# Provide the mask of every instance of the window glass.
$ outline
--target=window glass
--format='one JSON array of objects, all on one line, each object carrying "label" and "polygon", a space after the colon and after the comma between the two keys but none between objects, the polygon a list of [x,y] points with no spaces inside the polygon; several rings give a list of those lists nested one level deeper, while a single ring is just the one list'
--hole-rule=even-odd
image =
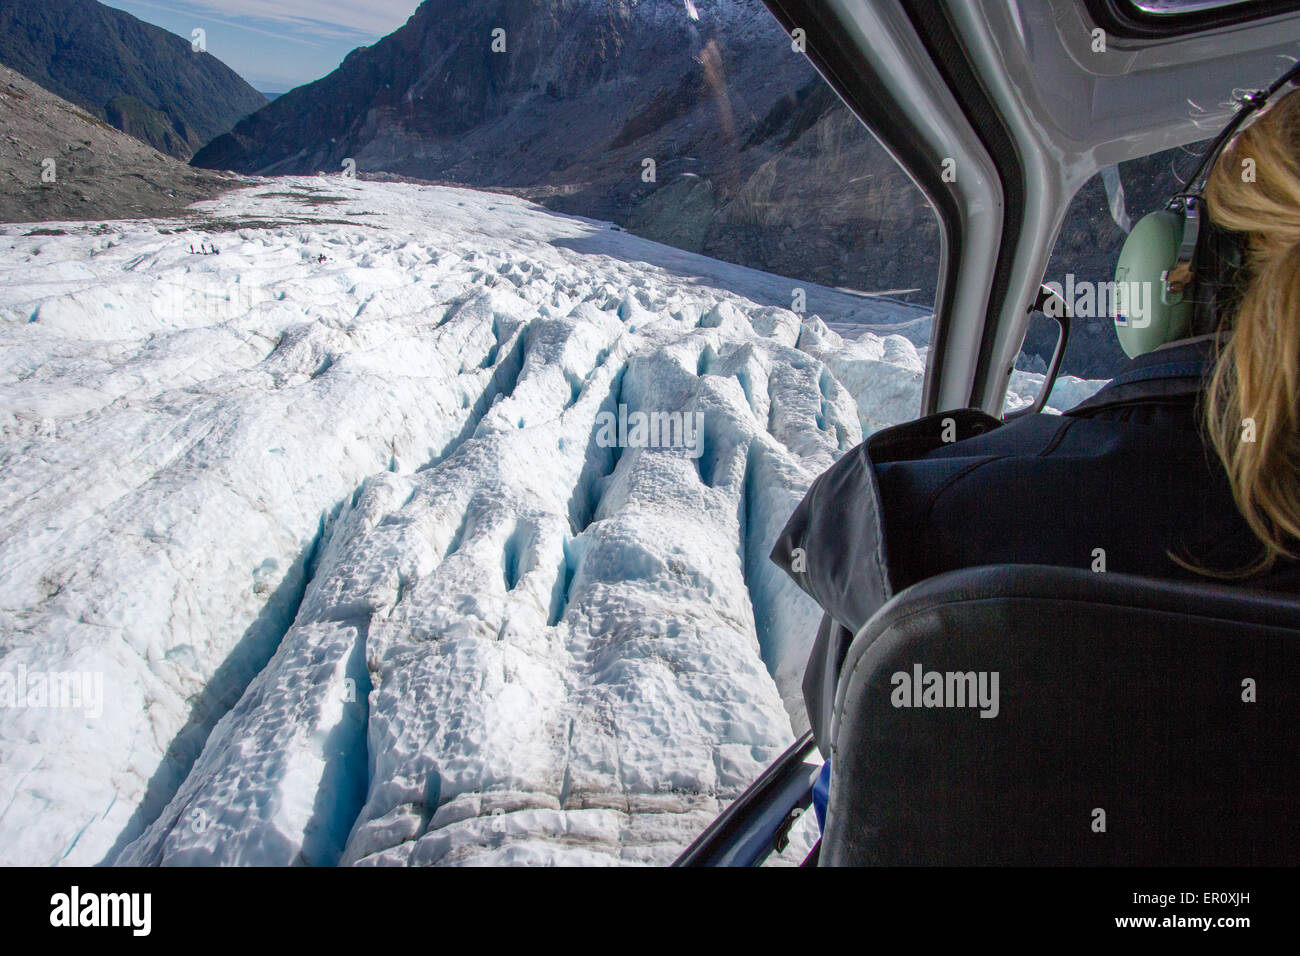
[{"label": "window glass", "polygon": [[[629,32],[617,57],[600,65],[609,78],[593,86],[585,74],[552,83],[533,108],[544,112],[534,141],[525,144],[528,162],[501,169],[505,183],[557,211],[611,220],[631,233],[717,261],[750,267],[780,279],[765,283],[761,302],[819,317],[844,343],[828,337],[820,357],[858,401],[864,431],[914,418],[920,413],[921,387],[939,264],[940,241],[937,220],[925,196],[822,78],[771,14],[756,0],[697,0],[686,4],[652,3],[654,28]],[[752,297],[757,286],[737,276],[734,282],[704,260],[674,260],[674,268],[702,270],[707,280]],[[607,49],[606,25],[587,19],[580,50]],[[875,360],[890,384],[860,372]]]},{"label": "window glass", "polygon": [[[1110,380],[1128,361],[1115,334],[1110,309],[1115,265],[1131,224],[1147,213],[1159,209],[1187,181],[1208,144],[1203,142],[1122,163],[1092,177],[1074,197],[1052,254],[1044,281],[1061,291],[1073,314],[1069,342],[1062,362],[1061,375],[1090,380]],[[1032,368],[1049,361],[1056,341],[1055,323],[1043,322],[1030,327],[1017,368]]]}]

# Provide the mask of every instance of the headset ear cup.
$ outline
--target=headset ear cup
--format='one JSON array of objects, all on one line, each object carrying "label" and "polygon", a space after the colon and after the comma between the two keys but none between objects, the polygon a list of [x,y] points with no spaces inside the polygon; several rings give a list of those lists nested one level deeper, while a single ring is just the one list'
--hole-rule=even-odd
[{"label": "headset ear cup", "polygon": [[1131,359],[1186,335],[1192,315],[1192,304],[1186,292],[1166,292],[1164,276],[1176,266],[1185,227],[1184,217],[1180,212],[1167,208],[1146,215],[1135,224],[1123,246],[1116,267],[1112,315],[1121,347]]},{"label": "headset ear cup", "polygon": [[[1117,336],[1130,359],[1188,335],[1216,331],[1234,317],[1247,276],[1246,237],[1219,229],[1201,212],[1209,173],[1237,132],[1284,87],[1300,81],[1300,64],[1294,64],[1268,88],[1245,95],[1235,116],[1223,127],[1187,181],[1188,188],[1171,198],[1167,207],[1144,216],[1131,230],[1118,259],[1112,310]],[[1150,315],[1139,315],[1133,305],[1147,299]],[[1177,292],[1165,288],[1166,275],[1182,283]]]}]

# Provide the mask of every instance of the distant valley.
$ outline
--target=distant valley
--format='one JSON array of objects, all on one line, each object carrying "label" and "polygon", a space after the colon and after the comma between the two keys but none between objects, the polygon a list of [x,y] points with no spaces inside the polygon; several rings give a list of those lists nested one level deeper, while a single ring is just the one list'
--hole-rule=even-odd
[{"label": "distant valley", "polygon": [[265,105],[268,100],[208,52],[195,52],[190,42],[168,31],[93,0],[0,0],[0,62],[93,116],[175,158],[186,160],[205,143],[228,130],[241,118]]},{"label": "distant valley", "polygon": [[[333,73],[287,93],[259,93],[213,57],[195,53],[187,41],[92,0],[50,0],[38,5],[0,0],[0,61],[84,110],[86,115],[199,168],[259,175],[335,174],[353,168],[360,177],[454,184],[507,192],[564,213],[604,220],[674,247],[803,281],[923,304],[933,303],[939,251],[938,224],[921,193],[791,44],[760,0],[694,0],[695,20],[678,0],[508,0],[482,4],[425,0],[402,28],[374,44],[354,50]],[[1099,178],[1085,186],[1073,204],[1045,278],[1106,281],[1125,235],[1111,218]],[[1086,378],[1110,374],[1122,357],[1107,320],[1077,321],[1063,369]],[[1135,215],[1156,206],[1189,153],[1173,151],[1125,165],[1121,173]],[[1045,361],[1055,344],[1051,335],[1034,331],[1025,350]],[[493,30],[504,30],[505,50],[492,52]]]}]

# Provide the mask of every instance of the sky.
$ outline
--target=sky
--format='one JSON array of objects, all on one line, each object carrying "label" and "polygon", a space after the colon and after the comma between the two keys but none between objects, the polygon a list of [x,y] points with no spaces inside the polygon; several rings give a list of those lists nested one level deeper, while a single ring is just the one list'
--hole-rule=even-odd
[{"label": "sky", "polygon": [[236,71],[251,85],[262,92],[280,93],[329,74],[354,48],[370,44],[400,27],[419,5],[420,0],[101,0],[105,5],[120,9],[190,40],[196,27],[205,30],[207,51]]}]

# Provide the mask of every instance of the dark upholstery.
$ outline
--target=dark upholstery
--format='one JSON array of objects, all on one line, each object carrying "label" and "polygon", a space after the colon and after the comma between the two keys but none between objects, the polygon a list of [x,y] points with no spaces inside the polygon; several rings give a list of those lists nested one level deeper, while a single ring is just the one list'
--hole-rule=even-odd
[{"label": "dark upholstery", "polygon": [[[890,600],[857,634],[844,661],[835,701],[830,807],[820,864],[1300,864],[1300,804],[1297,800],[1300,729],[1300,602],[1275,594],[1049,566],[1003,565],[956,570],[914,585]],[[999,672],[999,715],[982,719],[975,708],[905,708],[892,705],[892,675],[920,663],[926,671]],[[1244,678],[1256,681],[1257,702],[1242,702]],[[1105,833],[1094,832],[1094,808],[1105,810]]]}]

